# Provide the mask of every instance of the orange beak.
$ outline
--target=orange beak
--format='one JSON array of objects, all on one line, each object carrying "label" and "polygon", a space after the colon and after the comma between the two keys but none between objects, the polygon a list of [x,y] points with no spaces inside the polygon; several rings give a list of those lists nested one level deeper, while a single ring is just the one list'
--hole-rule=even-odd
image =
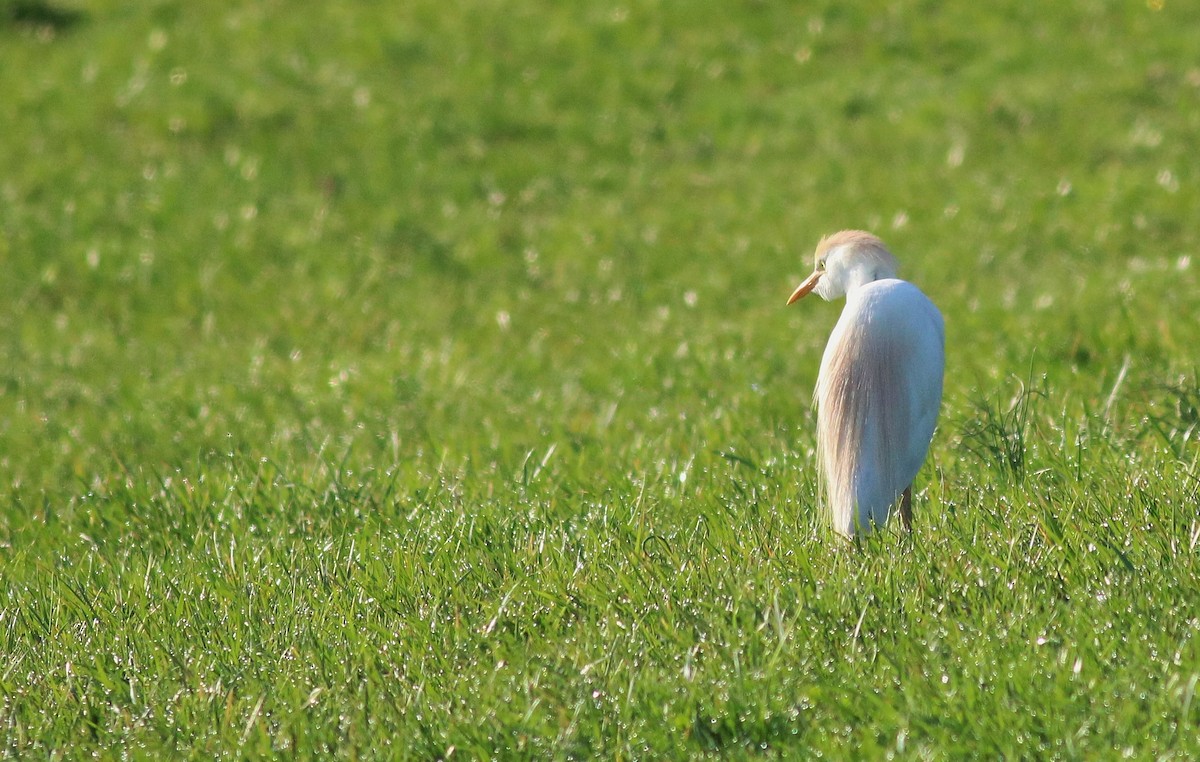
[{"label": "orange beak", "polygon": [[796,288],[787,301],[788,306],[812,291],[823,274],[822,270],[816,270],[803,282]]}]

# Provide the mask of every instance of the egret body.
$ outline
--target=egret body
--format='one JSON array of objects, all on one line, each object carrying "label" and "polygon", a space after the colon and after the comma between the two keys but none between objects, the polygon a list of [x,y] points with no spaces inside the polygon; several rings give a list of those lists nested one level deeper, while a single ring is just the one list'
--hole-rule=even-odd
[{"label": "egret body", "polygon": [[926,456],[940,410],[944,366],[944,328],[942,316],[930,300],[914,285],[897,278],[896,261],[879,238],[863,231],[843,231],[823,238],[816,248],[814,272],[791,294],[788,305],[813,291],[828,301],[846,296],[846,304],[825,348],[814,394],[817,411],[817,456],[823,500],[831,511],[834,530],[849,537],[884,526],[898,499],[903,526],[911,528],[911,485]]}]

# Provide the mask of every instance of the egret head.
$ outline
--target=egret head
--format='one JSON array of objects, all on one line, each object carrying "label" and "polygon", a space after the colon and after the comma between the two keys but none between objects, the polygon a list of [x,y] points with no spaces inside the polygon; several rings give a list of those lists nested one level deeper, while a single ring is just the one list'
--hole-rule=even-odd
[{"label": "egret head", "polygon": [[845,295],[849,291],[863,284],[878,280],[897,277],[897,262],[881,240],[873,234],[856,230],[846,230],[822,238],[816,249],[815,256],[816,263],[814,271],[790,296],[788,305],[814,291],[825,300],[833,300]]}]

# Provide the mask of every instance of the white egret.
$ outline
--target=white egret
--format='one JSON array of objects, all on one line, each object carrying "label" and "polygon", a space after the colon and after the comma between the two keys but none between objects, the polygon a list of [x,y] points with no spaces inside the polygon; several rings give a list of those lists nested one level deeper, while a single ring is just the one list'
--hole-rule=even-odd
[{"label": "white egret", "polygon": [[827,301],[846,296],[846,304],[824,351],[814,395],[817,412],[817,456],[823,502],[831,509],[834,530],[849,537],[884,526],[898,498],[904,528],[911,529],[911,485],[927,454],[940,409],[944,367],[944,326],[942,316],[932,302],[915,286],[896,277],[896,261],[879,238],[867,232],[850,230],[824,237],[817,246],[815,271],[789,296],[788,305],[814,291]]}]

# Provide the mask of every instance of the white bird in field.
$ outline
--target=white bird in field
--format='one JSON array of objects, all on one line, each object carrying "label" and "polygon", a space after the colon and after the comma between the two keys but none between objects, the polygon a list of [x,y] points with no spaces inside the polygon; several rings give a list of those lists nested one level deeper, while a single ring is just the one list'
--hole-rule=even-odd
[{"label": "white bird in field", "polygon": [[942,396],[944,361],[944,322],[937,308],[917,287],[896,277],[896,261],[879,238],[867,232],[850,230],[824,237],[817,246],[815,271],[789,296],[789,305],[813,291],[828,301],[846,295],[846,304],[825,348],[814,394],[817,411],[817,455],[823,499],[831,510],[834,530],[849,537],[884,526],[898,498],[904,528],[911,529],[911,485],[926,456],[937,420]]}]

